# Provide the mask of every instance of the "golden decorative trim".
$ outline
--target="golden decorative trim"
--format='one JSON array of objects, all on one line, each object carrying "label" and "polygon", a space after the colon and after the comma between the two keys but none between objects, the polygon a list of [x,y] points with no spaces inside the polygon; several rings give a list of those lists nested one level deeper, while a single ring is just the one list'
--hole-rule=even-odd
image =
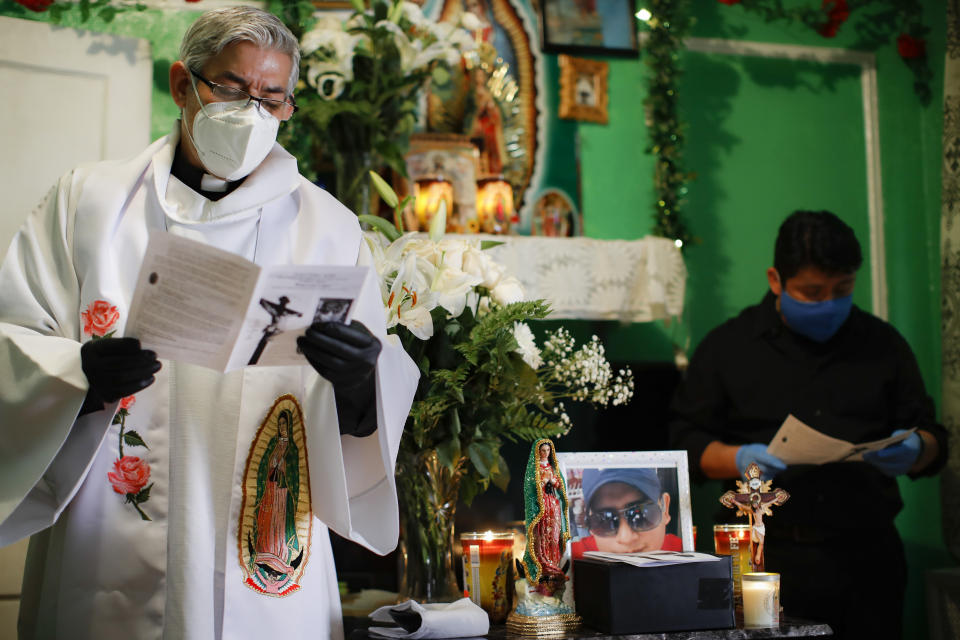
[{"label": "golden decorative trim", "polygon": [[[608,84],[609,66],[607,62],[577,58],[562,54],[559,55],[560,77],[560,94],[559,117],[563,118],[607,124],[608,120]],[[577,85],[581,79],[585,79],[590,83],[594,104],[586,104],[578,100]]]},{"label": "golden decorative trim", "polygon": [[580,626],[582,619],[575,614],[560,614],[545,616],[526,616],[512,612],[507,619],[506,626],[509,633],[527,637],[557,637],[562,636]]}]

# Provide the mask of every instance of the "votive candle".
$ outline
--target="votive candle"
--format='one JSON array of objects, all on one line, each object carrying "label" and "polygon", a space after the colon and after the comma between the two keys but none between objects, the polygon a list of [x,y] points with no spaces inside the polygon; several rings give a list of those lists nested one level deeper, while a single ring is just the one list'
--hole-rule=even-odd
[{"label": "votive candle", "polygon": [[509,608],[509,589],[511,585],[514,534],[510,531],[505,533],[488,531],[464,533],[460,535],[463,551],[464,595],[483,608],[489,615],[492,622],[497,623],[505,621]]},{"label": "votive candle", "polygon": [[779,595],[780,577],[779,573],[761,572],[752,572],[742,574],[742,587],[744,622],[744,627],[779,627],[780,596]]},{"label": "votive candle", "polygon": [[719,524],[713,526],[715,549],[716,555],[732,555],[732,578],[734,589],[734,607],[739,610],[742,606],[741,576],[751,570],[750,558],[751,554],[750,533],[750,526],[746,524]]}]

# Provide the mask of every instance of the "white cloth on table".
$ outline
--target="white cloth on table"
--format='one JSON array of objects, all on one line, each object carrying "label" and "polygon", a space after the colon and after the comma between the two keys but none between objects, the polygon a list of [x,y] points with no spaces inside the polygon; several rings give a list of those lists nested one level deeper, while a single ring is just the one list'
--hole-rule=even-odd
[{"label": "white cloth on table", "polygon": [[551,305],[551,319],[618,320],[622,322],[646,322],[682,315],[687,272],[681,252],[670,239],[650,236],[635,240],[607,240],[582,237],[569,238],[508,236],[490,236],[485,238],[503,243],[488,250],[489,254],[520,280],[528,299],[545,298]]},{"label": "white cloth on table", "polygon": [[[414,624],[408,624],[408,628],[400,627],[370,627],[369,632],[373,635],[377,635],[389,638],[420,639],[460,638],[483,636],[489,632],[489,618],[487,613],[468,598],[463,598],[452,603],[433,603],[421,604],[412,600],[395,605],[380,607],[369,615],[374,622],[400,623],[391,613],[398,613],[401,619],[406,618],[414,620]],[[417,615],[420,619],[419,626],[414,626]]]}]

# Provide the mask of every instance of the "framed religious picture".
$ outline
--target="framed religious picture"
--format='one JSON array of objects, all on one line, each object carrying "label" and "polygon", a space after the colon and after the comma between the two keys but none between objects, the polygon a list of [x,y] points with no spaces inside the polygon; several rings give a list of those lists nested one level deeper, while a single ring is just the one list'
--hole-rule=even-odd
[{"label": "framed religious picture", "polygon": [[582,235],[583,224],[582,217],[578,212],[570,197],[560,189],[548,188],[540,193],[535,201],[530,222],[530,235],[535,236],[558,237],[570,237]]},{"label": "framed religious picture", "polygon": [[581,557],[587,551],[619,553],[645,552],[658,550],[679,551],[692,551],[694,547],[687,455],[685,451],[645,451],[641,452],[557,452],[557,459],[567,487],[571,540],[571,554],[573,558]]},{"label": "framed religious picture", "polygon": [[560,70],[560,93],[559,118],[572,119],[606,124],[608,120],[608,82],[609,66],[606,62],[577,58],[561,54],[559,58]]},{"label": "framed religious picture", "polygon": [[638,57],[637,20],[634,15],[636,0],[540,0],[541,43],[544,52],[590,54],[609,56]]}]

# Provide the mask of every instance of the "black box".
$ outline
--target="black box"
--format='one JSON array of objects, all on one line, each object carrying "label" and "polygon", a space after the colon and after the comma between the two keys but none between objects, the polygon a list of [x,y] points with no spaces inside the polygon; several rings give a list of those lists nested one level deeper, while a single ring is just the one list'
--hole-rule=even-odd
[{"label": "black box", "polygon": [[735,626],[730,556],[720,556],[720,560],[643,568],[619,562],[607,562],[586,558],[575,560],[573,576],[576,611],[586,625],[607,633],[625,634],[731,628]]}]

